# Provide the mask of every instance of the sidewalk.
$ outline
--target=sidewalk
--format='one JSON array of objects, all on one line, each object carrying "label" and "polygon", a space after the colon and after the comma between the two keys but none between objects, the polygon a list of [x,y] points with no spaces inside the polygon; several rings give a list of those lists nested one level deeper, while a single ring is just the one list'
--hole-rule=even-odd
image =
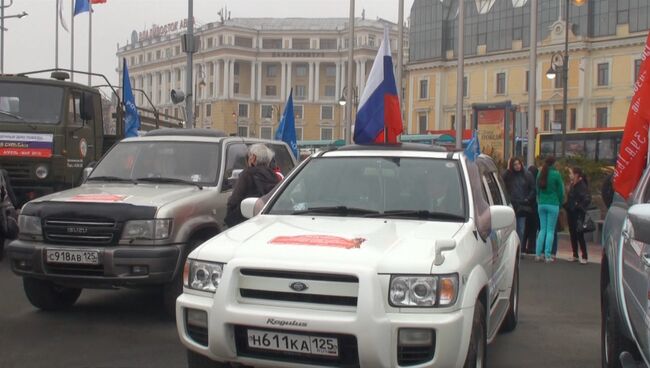
[{"label": "sidewalk", "polygon": [[[572,252],[570,240],[568,231],[564,233],[558,233],[558,248],[556,256],[558,261],[565,261],[572,256]],[[593,242],[587,242],[587,251],[588,255],[589,263],[596,263],[600,264],[602,255],[602,249],[603,249],[601,245]],[[580,250],[579,253],[580,256]]]}]

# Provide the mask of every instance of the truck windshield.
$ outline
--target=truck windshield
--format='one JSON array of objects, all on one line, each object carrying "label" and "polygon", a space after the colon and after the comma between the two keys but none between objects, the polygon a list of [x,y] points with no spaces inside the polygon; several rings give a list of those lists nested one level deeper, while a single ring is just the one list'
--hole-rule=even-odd
[{"label": "truck windshield", "polygon": [[219,163],[219,146],[215,143],[194,142],[150,141],[140,141],[136,142],[121,142],[111,149],[94,170],[88,179],[90,181],[135,181],[142,179],[148,183],[159,181],[161,183],[178,183],[199,184],[209,186],[216,185]]},{"label": "truck windshield", "polygon": [[56,124],[60,122],[62,114],[63,102],[63,88],[54,86],[38,85],[34,84],[1,82],[0,85],[0,123],[4,122],[32,124]]},{"label": "truck windshield", "polygon": [[268,211],[271,214],[314,215],[401,218],[407,218],[436,221],[463,221],[466,216],[465,196],[462,181],[461,171],[457,161],[441,159],[396,157],[325,157],[312,159],[292,180],[284,189]]}]

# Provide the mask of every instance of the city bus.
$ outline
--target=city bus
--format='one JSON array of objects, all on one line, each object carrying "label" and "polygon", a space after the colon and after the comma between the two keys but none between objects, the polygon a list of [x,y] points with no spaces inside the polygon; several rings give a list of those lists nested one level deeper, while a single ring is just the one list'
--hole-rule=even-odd
[{"label": "city bus", "polygon": [[402,134],[399,138],[399,142],[417,143],[431,145],[437,145],[454,144],[456,138],[448,134]]},{"label": "city bus", "polygon": [[[615,128],[583,128],[576,131],[566,133],[566,157],[581,156],[591,160],[608,162],[615,165],[623,134],[623,127],[617,127]],[[537,135],[535,148],[535,157],[541,157],[552,155],[558,157],[562,156],[562,132],[554,132],[552,133],[540,133]]]}]

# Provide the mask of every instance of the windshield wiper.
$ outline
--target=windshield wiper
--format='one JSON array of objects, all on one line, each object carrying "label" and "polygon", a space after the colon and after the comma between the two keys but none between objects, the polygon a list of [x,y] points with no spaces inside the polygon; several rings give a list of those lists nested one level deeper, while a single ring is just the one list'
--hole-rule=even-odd
[{"label": "windshield wiper", "polygon": [[158,177],[142,177],[144,178],[140,178],[134,179],[138,182],[146,182],[169,183],[175,183],[191,185],[197,186],[198,188],[202,190],[204,188],[201,184],[194,182],[176,178]]},{"label": "windshield wiper", "polygon": [[23,120],[25,119],[21,116],[8,112],[9,111],[0,110],[0,114],[12,117],[18,120]]},{"label": "windshield wiper", "polygon": [[378,211],[360,208],[349,207],[345,206],[330,206],[328,207],[312,207],[302,210],[295,211],[291,213],[292,215],[313,214],[322,214],[345,215],[366,215],[379,214]]},{"label": "windshield wiper", "polygon": [[393,210],[371,215],[367,215],[363,217],[402,217],[424,219],[432,219],[465,221],[465,216],[444,212],[433,212],[426,210]]},{"label": "windshield wiper", "polygon": [[114,176],[92,176],[87,179],[87,181],[98,181],[119,182],[130,182],[136,184],[137,184],[134,180],[127,178],[118,177]]}]

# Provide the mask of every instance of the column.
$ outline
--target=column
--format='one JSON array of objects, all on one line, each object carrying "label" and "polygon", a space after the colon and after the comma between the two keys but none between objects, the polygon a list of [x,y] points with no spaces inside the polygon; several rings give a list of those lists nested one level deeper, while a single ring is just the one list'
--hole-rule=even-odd
[{"label": "column", "polygon": [[359,93],[360,95],[361,93],[361,85],[360,80],[361,76],[360,69],[361,69],[359,61],[355,61],[355,81],[356,81],[355,85]]},{"label": "column", "polygon": [[308,101],[313,102],[311,101],[314,101],[313,95],[314,83],[313,73],[314,75],[314,67],[313,62],[309,62],[309,67],[308,74],[309,79],[308,88]]},{"label": "column", "polygon": [[263,63],[261,62],[257,62],[257,101],[261,100],[262,84],[262,71]]},{"label": "column", "polygon": [[366,81],[366,61],[364,60],[360,62],[361,67],[360,74],[360,80],[359,95],[362,95],[363,91],[365,87]]},{"label": "column", "polygon": [[229,76],[229,70],[230,60],[225,59],[224,62],[223,77],[224,75],[223,92],[223,96],[225,100],[229,99],[229,87],[230,83]]},{"label": "column", "polygon": [[[185,67],[181,67],[180,69],[181,75],[181,83],[179,89],[182,90],[185,88],[186,84],[186,78]],[[192,91],[185,91],[186,95],[192,93]]]},{"label": "column", "polygon": [[288,62],[287,63],[287,96],[285,97],[285,101],[288,97],[289,91],[291,91],[292,86],[293,88],[292,77],[292,62],[290,61]]},{"label": "column", "polygon": [[335,95],[334,97],[337,103],[340,97],[340,84],[341,68],[341,64],[340,62],[336,62],[336,68],[335,87]]},{"label": "column", "polygon": [[286,76],[285,72],[286,66],[286,62],[282,61],[284,62],[281,62],[281,79],[280,77],[281,83],[280,100],[284,100],[285,98],[286,84]]},{"label": "column", "polygon": [[256,65],[255,61],[251,59],[250,64],[251,62],[250,80],[250,84],[249,82],[250,88],[250,96],[251,100],[254,100],[256,95],[255,91],[256,81],[255,79],[256,75],[255,71]]},{"label": "column", "polygon": [[339,88],[340,89],[337,93],[339,94],[339,98],[343,97],[342,92],[342,91],[347,85],[347,79],[346,62],[342,60],[341,65],[341,69],[340,80],[341,80]]},{"label": "column", "polygon": [[230,60],[229,77],[230,81],[229,86],[229,97],[231,98],[235,97],[234,92],[234,84],[235,80],[234,71],[234,67],[236,60]]},{"label": "column", "polygon": [[316,101],[320,100],[320,95],[319,97],[320,91],[320,62],[315,62],[315,89],[314,93]]},{"label": "column", "polygon": [[215,60],[214,65],[214,72],[215,98],[217,99],[221,97],[221,84],[220,86],[221,80],[221,75],[220,77],[221,69],[221,61],[219,60]]}]

